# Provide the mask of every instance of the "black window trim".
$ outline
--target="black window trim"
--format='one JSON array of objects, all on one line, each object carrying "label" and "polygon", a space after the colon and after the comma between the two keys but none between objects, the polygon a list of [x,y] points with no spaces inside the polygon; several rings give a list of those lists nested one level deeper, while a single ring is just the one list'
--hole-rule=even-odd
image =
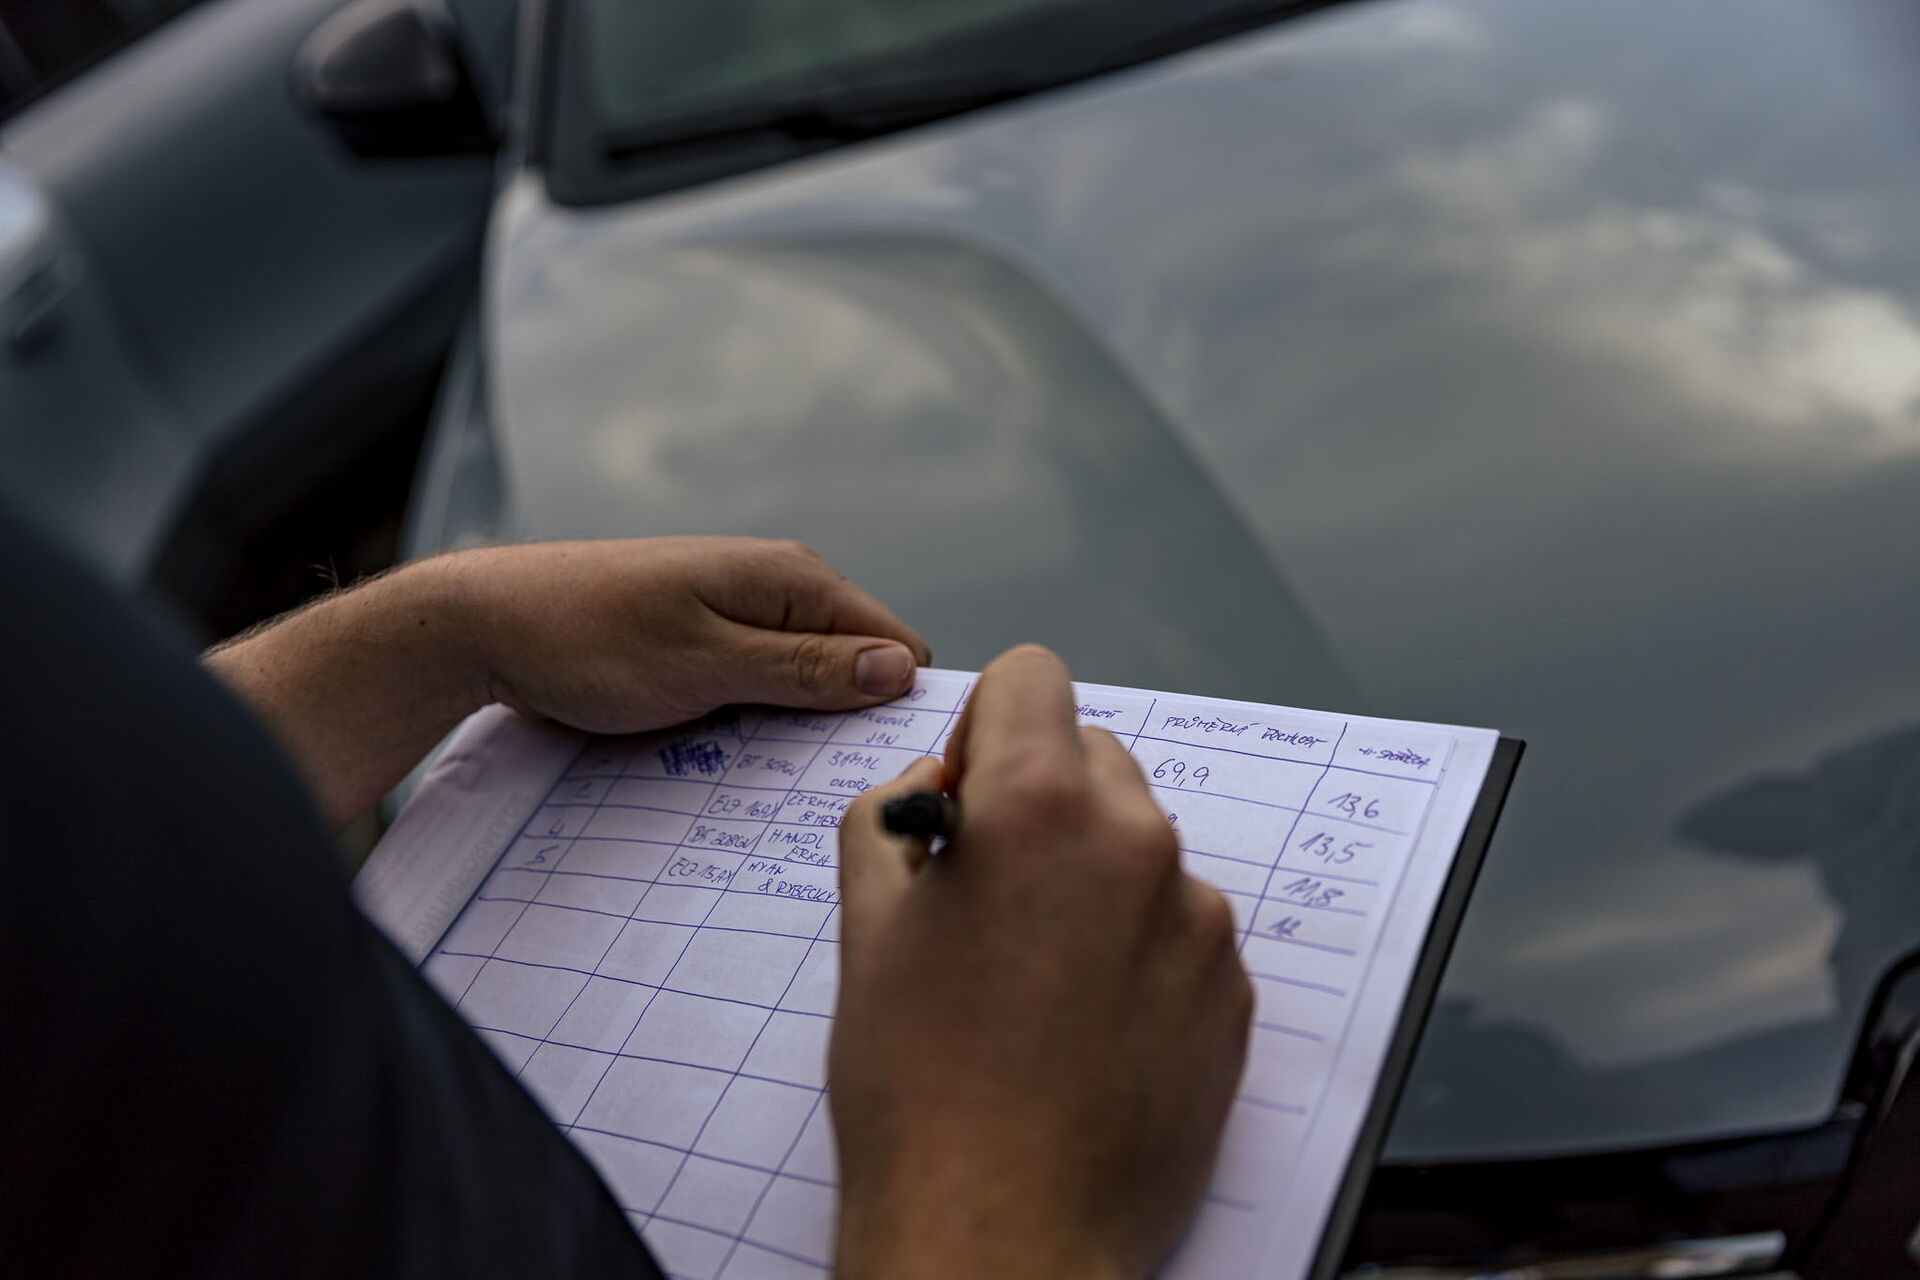
[{"label": "black window trim", "polygon": [[[119,33],[56,73],[43,77],[37,75],[6,24],[0,17],[0,125],[73,82],[169,23],[206,4],[209,0],[186,0],[177,7],[169,9],[127,26]],[[14,77],[25,75],[25,84],[16,91]]]},{"label": "black window trim", "polygon": [[[828,139],[767,139],[762,147],[743,146],[721,154],[693,158],[664,156],[654,163],[611,168],[600,156],[584,87],[562,79],[569,62],[567,42],[575,37],[568,11],[581,0],[543,0],[546,9],[539,24],[538,85],[530,95],[531,109],[525,155],[527,165],[543,175],[549,198],[561,206],[592,207],[661,195],[857,144]],[[1354,0],[1253,0],[1128,48],[1121,55],[1048,80],[1035,94],[1067,88]],[[1074,15],[1068,11],[1045,19],[1067,23]],[[920,127],[921,121],[897,131]]]}]

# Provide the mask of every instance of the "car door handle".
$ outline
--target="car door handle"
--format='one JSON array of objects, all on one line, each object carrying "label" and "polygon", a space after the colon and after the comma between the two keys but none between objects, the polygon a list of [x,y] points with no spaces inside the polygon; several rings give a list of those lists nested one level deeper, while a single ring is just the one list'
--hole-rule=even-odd
[{"label": "car door handle", "polygon": [[78,287],[85,273],[78,253],[68,251],[59,254],[33,272],[9,294],[0,308],[8,353],[15,358],[27,358],[52,338],[57,331],[61,305]]}]

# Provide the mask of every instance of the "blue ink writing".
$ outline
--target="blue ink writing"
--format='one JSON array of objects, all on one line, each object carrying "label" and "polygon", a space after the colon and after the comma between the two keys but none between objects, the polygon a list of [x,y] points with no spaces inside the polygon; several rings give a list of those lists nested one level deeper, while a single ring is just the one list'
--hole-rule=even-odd
[{"label": "blue ink writing", "polygon": [[667,744],[658,753],[663,769],[669,777],[683,777],[691,775],[715,776],[724,769],[726,762],[726,751],[716,743],[699,740],[686,740]]}]

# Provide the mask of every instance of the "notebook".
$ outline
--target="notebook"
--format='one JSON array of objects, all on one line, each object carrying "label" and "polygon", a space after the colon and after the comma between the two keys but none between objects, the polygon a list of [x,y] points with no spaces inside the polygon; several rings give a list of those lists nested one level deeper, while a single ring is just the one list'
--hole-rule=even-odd
[{"label": "notebook", "polygon": [[[943,752],[975,675],[928,668],[901,700],[848,714],[733,707],[672,731],[599,738],[488,707],[454,733],[354,883],[360,905],[479,1033],[595,1166],[670,1275],[690,1280],[828,1276],[832,1257],[836,1164],[824,1089],[838,955],[836,824],[851,799],[923,754]],[[1079,683],[1078,715],[1128,744],[1179,836],[1184,866],[1228,896],[1258,997],[1247,1062],[1206,1197],[1183,1241],[1158,1273],[1179,1280],[1292,1280],[1333,1274],[1520,747],[1489,730],[1363,717]]]}]

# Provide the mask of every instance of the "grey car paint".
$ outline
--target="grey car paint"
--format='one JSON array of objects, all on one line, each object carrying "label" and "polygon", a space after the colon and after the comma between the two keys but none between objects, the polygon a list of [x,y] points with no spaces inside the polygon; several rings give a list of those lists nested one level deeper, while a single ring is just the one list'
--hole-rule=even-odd
[{"label": "grey car paint", "polygon": [[88,269],[84,251],[52,200],[18,170],[0,159],[0,461],[0,479],[11,500],[31,506],[52,526],[62,528],[99,563],[124,576],[144,561],[174,514],[176,499],[191,483],[191,459],[175,412],[148,374],[98,273]]},{"label": "grey car paint", "polygon": [[[211,458],[277,426],[271,419],[297,388],[323,378],[350,383],[363,372],[342,359],[356,343],[472,256],[494,188],[493,168],[485,157],[385,165],[358,161],[295,100],[290,69],[299,43],[344,0],[207,0],[24,109],[0,126],[0,199],[44,210],[40,225],[7,228],[8,244],[29,255],[56,254],[62,273],[51,296],[26,274],[0,281],[0,307],[40,312],[44,335],[0,354],[0,478],[38,503],[55,523],[119,576],[137,579],[149,567]],[[505,103],[513,38],[514,0],[455,0],[477,79],[496,106]]]},{"label": "grey car paint", "polygon": [[1774,0],[1407,0],[1355,5],[1019,104],[668,198],[596,210],[556,207],[533,172],[514,179],[495,208],[472,413],[442,423],[427,506],[466,523],[415,526],[416,550],[464,536],[598,536],[727,530],[808,540],[919,626],[944,664],[973,667],[1016,639],[1054,643],[1084,677],[1494,726],[1531,742],[1391,1136],[1389,1157],[1437,1157],[1601,1147],[1805,1125],[1827,1115],[1876,974],[1920,941],[1920,610],[1912,568],[1920,521],[1920,173],[1912,34],[1894,6]]}]

